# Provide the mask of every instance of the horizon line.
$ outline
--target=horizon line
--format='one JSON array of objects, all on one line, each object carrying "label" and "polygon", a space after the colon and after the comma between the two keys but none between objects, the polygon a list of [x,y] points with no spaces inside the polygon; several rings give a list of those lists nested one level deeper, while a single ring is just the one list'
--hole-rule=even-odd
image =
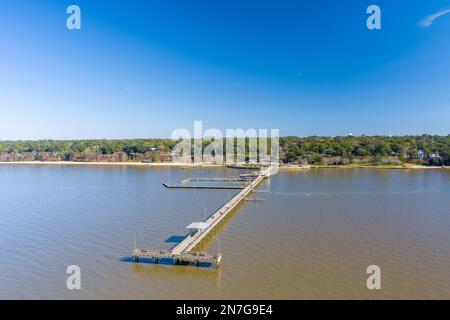
[{"label": "horizon line", "polygon": [[[252,137],[248,136],[242,137],[229,137],[227,138],[289,138],[293,137],[298,138],[332,138],[355,137],[386,137],[390,138],[401,137],[418,137],[422,136],[439,137],[445,137],[450,136],[450,133],[444,134],[438,134],[423,133],[419,134],[409,134],[399,135],[391,134],[393,135],[386,134],[382,135],[378,134],[362,134],[358,135],[354,134],[342,135],[309,135],[305,136],[297,135],[290,135],[271,137]],[[169,137],[148,137],[146,138],[73,138],[75,139],[68,138],[60,139],[50,138],[28,139],[5,139],[7,140],[0,139],[0,143],[5,142],[25,142],[34,141],[32,142],[41,141],[112,141],[155,140],[170,140],[177,141],[180,139],[173,139]],[[201,137],[201,139],[209,139],[215,137]],[[197,138],[187,138],[190,139],[199,139]],[[221,139],[226,139],[227,137],[223,137]]]}]

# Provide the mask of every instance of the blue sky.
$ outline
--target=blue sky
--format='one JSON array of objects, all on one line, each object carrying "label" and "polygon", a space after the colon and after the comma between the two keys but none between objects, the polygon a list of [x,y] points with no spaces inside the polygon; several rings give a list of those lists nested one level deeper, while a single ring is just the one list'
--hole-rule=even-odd
[{"label": "blue sky", "polygon": [[[399,0],[395,1],[310,0],[306,1],[169,0],[153,1],[55,0],[1,1],[0,8],[0,140],[34,139],[129,138],[167,137],[177,128],[192,129],[194,120],[203,120],[205,128],[279,128],[282,136],[386,134],[450,134],[450,12],[450,1]],[[71,4],[79,5],[82,12],[82,30],[69,31],[66,27],[66,8]],[[366,8],[371,4],[380,5],[382,12],[382,29],[370,31],[366,27]]]}]

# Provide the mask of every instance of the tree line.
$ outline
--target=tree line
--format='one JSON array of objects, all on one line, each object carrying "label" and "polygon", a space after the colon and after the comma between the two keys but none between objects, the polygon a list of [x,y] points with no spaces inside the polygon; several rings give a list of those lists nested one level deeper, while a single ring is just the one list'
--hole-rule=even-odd
[{"label": "tree line", "polygon": [[295,137],[287,137],[280,139],[280,145],[282,152],[281,158],[284,163],[334,164],[338,165],[354,163],[357,164],[394,164],[413,163],[417,164],[446,165],[450,165],[450,135],[444,136],[421,135],[419,136],[395,136],[391,137],[383,136],[352,136],[330,137],[309,137],[305,138]]},{"label": "tree line", "polygon": [[[284,164],[338,165],[353,164],[401,164],[408,163],[438,165],[450,165],[450,136],[422,135],[418,136],[349,136],[327,137],[314,136],[310,137],[280,137],[280,162]],[[166,162],[171,161],[171,152],[178,142],[167,139],[132,139],[130,140],[49,140],[27,141],[0,141],[0,161],[107,161],[116,162],[135,161]],[[210,141],[204,140],[203,147],[207,145]]]}]

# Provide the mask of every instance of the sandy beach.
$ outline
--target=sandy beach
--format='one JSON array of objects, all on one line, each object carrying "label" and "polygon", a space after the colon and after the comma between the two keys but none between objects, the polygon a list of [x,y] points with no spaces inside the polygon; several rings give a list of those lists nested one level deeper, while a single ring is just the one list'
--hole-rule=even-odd
[{"label": "sandy beach", "polygon": [[[142,163],[144,162],[85,162],[63,161],[12,161],[10,162],[0,162],[0,165],[33,165],[38,166],[43,165],[66,166],[120,166],[143,167],[181,167],[188,168],[211,167],[226,167],[226,164],[208,164],[204,163],[200,164],[188,163],[166,162]],[[300,171],[312,169],[363,169],[367,168],[374,169],[393,169],[397,170],[400,169],[407,170],[411,169],[416,170],[425,170],[448,169],[448,167],[416,165],[398,166],[380,166],[372,165],[374,166],[340,165],[318,166],[296,166],[288,165],[290,166],[281,165],[279,168],[280,171]]]},{"label": "sandy beach", "polygon": [[0,165],[55,165],[86,166],[128,166],[151,167],[223,167],[226,165],[214,164],[194,164],[190,163],[162,162],[149,163],[139,162],[86,162],[64,161],[12,161],[10,162],[0,162]]}]

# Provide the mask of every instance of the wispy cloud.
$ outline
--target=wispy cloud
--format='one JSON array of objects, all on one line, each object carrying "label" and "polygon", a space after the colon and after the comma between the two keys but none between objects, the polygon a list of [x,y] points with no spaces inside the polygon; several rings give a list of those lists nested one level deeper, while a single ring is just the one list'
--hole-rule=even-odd
[{"label": "wispy cloud", "polygon": [[420,26],[424,28],[427,28],[431,26],[435,20],[442,16],[447,14],[450,13],[450,9],[445,9],[433,14],[428,16],[423,20],[420,22]]}]

